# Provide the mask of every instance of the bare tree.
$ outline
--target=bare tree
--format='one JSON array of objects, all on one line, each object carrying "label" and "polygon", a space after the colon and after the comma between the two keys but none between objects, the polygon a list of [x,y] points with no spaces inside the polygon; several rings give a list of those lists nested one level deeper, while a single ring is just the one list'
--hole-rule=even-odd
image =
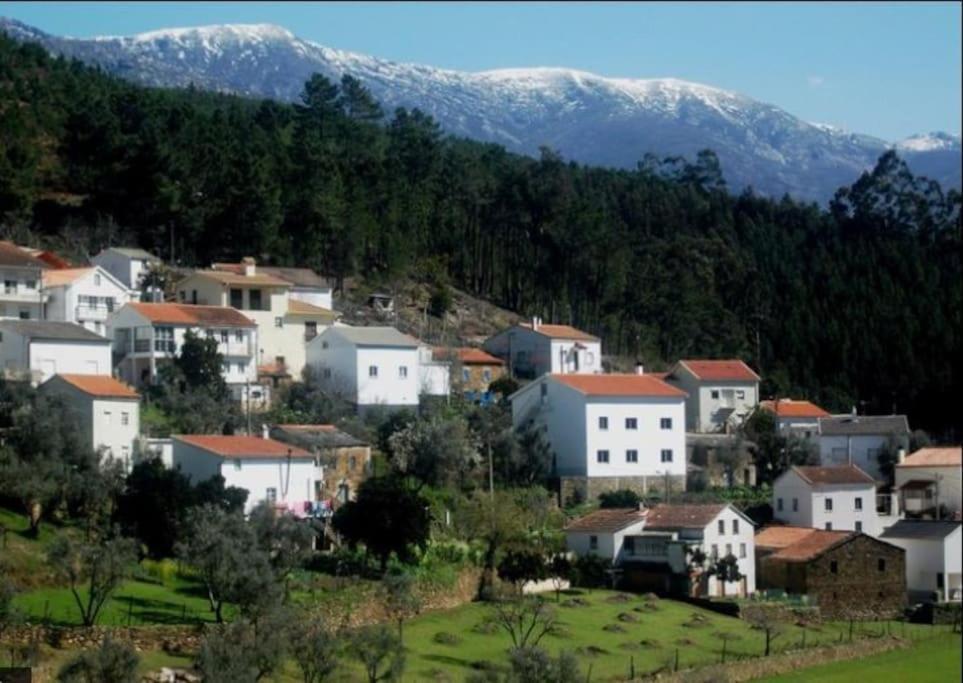
[{"label": "bare tree", "polygon": [[492,603],[493,617],[494,622],[508,634],[515,649],[533,647],[537,646],[541,639],[552,630],[556,623],[556,614],[541,597],[530,597],[510,600],[498,600]]},{"label": "bare tree", "polygon": [[137,558],[135,544],[130,539],[122,538],[103,539],[90,542],[77,542],[62,534],[54,542],[48,550],[48,561],[58,575],[67,582],[79,611],[84,626],[91,626],[95,624],[105,603],[129,574],[130,568]]},{"label": "bare tree", "polygon": [[765,638],[765,647],[764,656],[769,656],[771,651],[771,643],[784,633],[785,623],[785,616],[781,607],[770,605],[748,605],[741,610],[741,617],[754,628],[763,631]]}]

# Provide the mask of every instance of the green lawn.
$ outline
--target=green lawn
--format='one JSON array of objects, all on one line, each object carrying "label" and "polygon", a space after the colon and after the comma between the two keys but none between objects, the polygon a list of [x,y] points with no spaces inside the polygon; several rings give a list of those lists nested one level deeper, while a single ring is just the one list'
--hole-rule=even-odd
[{"label": "green lawn", "polygon": [[786,683],[798,681],[825,683],[848,683],[855,680],[874,681],[911,681],[915,683],[946,683],[959,681],[961,677],[961,659],[963,653],[960,634],[944,634],[918,641],[908,649],[901,649],[862,659],[822,665],[765,680],[775,683]]}]

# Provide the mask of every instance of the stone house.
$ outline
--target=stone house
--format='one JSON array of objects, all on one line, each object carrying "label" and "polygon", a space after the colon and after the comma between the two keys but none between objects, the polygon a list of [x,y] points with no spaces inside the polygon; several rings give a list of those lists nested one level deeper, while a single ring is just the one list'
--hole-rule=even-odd
[{"label": "stone house", "polygon": [[827,530],[785,526],[770,526],[756,534],[757,588],[780,588],[791,594],[808,596],[819,608],[823,618],[845,618],[850,615],[898,615],[906,605],[906,552],[901,548],[859,532]]},{"label": "stone house", "polygon": [[489,391],[489,385],[506,374],[505,362],[481,349],[469,347],[451,348],[437,347],[432,350],[435,360],[444,360],[452,363],[451,374],[451,380],[452,386],[467,396],[480,398]]},{"label": "stone house", "polygon": [[331,501],[331,508],[355,498],[358,488],[371,472],[371,449],[369,444],[338,429],[334,425],[322,424],[314,425],[281,424],[271,427],[270,438],[302,448],[316,455],[316,465],[319,469],[315,499],[319,501]]}]

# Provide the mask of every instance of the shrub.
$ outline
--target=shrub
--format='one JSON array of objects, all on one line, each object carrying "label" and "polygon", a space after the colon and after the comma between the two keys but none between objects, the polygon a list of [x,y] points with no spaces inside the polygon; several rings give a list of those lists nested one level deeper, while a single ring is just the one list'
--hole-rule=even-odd
[{"label": "shrub", "polygon": [[448,645],[452,646],[460,644],[463,640],[458,636],[449,632],[439,632],[434,634],[433,638],[433,642],[444,645]]},{"label": "shrub", "polygon": [[611,568],[611,562],[605,559],[595,555],[585,555],[577,558],[575,564],[573,574],[573,582],[575,586],[590,588],[598,588],[607,586],[609,579],[608,573]]},{"label": "shrub", "polygon": [[145,558],[140,563],[136,573],[137,578],[143,580],[147,579],[164,586],[170,585],[175,577],[180,574],[177,561],[171,559],[155,560]]},{"label": "shrub", "polygon": [[598,496],[601,508],[637,508],[642,498],[635,491],[627,489],[620,489],[620,490],[604,492]]}]

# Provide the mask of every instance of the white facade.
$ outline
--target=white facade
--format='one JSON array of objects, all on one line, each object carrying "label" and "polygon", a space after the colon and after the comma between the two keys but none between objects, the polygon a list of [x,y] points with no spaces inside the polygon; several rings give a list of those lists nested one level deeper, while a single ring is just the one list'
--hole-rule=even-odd
[{"label": "white facade", "polygon": [[684,398],[680,396],[619,396],[586,394],[566,384],[553,375],[545,375],[511,396],[513,422],[516,428],[533,419],[545,428],[545,435],[555,455],[555,471],[558,476],[619,477],[659,476],[684,476],[686,472],[684,417]]},{"label": "white facade", "polygon": [[[740,573],[744,578],[745,593],[750,594],[755,593],[756,583],[756,572],[754,537],[754,527],[750,520],[739,512],[732,506],[727,506],[714,520],[703,528],[701,549],[711,561],[714,557],[724,557],[730,554],[736,557]],[[708,591],[711,596],[734,596],[739,594],[742,582],[728,582],[724,585],[713,575],[708,581]]]},{"label": "white facade", "polygon": [[594,374],[603,372],[601,357],[601,341],[569,326],[559,325],[545,325],[539,321],[529,325],[518,325],[497,334],[487,340],[483,347],[488,352],[508,362],[514,375],[536,378],[546,373],[561,374]]},{"label": "white facade", "polygon": [[640,534],[644,526],[644,520],[640,520],[614,532],[590,531],[566,531],[566,546],[569,551],[574,552],[577,556],[596,555],[617,564],[623,559],[624,543],[625,536],[635,536]]},{"label": "white facade", "polygon": [[896,521],[894,517],[882,518],[876,511],[876,483],[809,483],[796,468],[791,468],[776,479],[773,485],[773,510],[774,518],[789,525],[831,530],[859,531],[877,538],[885,526]]},{"label": "white facade", "polygon": [[122,462],[126,471],[130,470],[140,429],[139,414],[139,398],[135,397],[129,398],[98,396],[87,393],[59,375],[56,375],[42,385],[40,389],[63,396],[78,419],[80,427],[94,450],[103,450],[104,457]]},{"label": "white facade", "polygon": [[48,297],[46,308],[46,319],[57,321],[74,322],[93,332],[103,336],[107,334],[106,323],[110,314],[121,307],[133,298],[133,292],[127,288],[112,275],[101,267],[92,268],[53,270],[46,272],[44,290]]},{"label": "white facade", "polygon": [[160,263],[158,258],[142,250],[123,248],[108,248],[103,250],[91,259],[91,263],[101,267],[112,275],[124,286],[132,290],[141,290],[142,280],[151,263]]},{"label": "white facade", "polygon": [[451,363],[447,361],[436,360],[433,356],[432,348],[428,346],[419,346],[419,390],[422,395],[435,396],[449,396],[451,388]]},{"label": "white facade", "polygon": [[291,299],[295,299],[316,307],[333,310],[333,296],[331,287],[306,287],[293,284],[289,294]]},{"label": "white facade", "polygon": [[963,528],[959,522],[955,522],[955,530],[949,532],[945,536],[941,533],[931,535],[914,533],[916,525],[948,525],[948,522],[906,521],[895,526],[884,535],[882,539],[905,550],[907,589],[913,593],[930,593],[939,591],[944,601],[960,601],[963,588]]},{"label": "white facade", "polygon": [[[687,363],[695,365],[695,361],[680,361],[666,378],[667,382],[685,391],[688,395],[685,406],[686,416],[686,430],[701,433],[726,431],[727,426],[736,426],[742,423],[752,412],[758,404],[758,378],[733,379],[725,378],[715,379],[710,376],[702,376],[693,371]],[[753,374],[746,367],[744,374],[748,375]],[[714,361],[698,361],[698,363],[711,363]]]},{"label": "white facade", "polygon": [[109,375],[111,371],[111,348],[109,339],[49,339],[33,337],[20,331],[11,325],[0,325],[0,365],[7,376],[30,377],[33,382],[41,383],[58,373]]},{"label": "white facade", "polygon": [[867,435],[837,436],[819,435],[820,463],[825,466],[852,464],[859,467],[878,480],[882,476],[878,460],[879,453],[887,445],[888,435]]},{"label": "white facade", "polygon": [[950,515],[957,514],[963,510],[963,500],[961,500],[961,466],[908,466],[898,465],[894,468],[895,488],[899,489],[902,485],[910,481],[924,481],[933,482],[933,507],[945,505]]},{"label": "white facade", "polygon": [[42,319],[47,296],[42,290],[42,277],[45,269],[39,265],[35,266],[0,266],[0,318],[25,319]]},{"label": "white facade", "polygon": [[246,515],[261,501],[268,500],[277,505],[282,505],[296,513],[303,513],[305,504],[315,501],[315,482],[319,479],[313,457],[299,457],[287,458],[274,455],[233,457],[219,455],[174,436],[173,441],[173,463],[196,484],[218,474],[224,477],[226,487],[234,486],[247,490],[249,495],[245,505]]},{"label": "white facade", "polygon": [[366,328],[330,327],[308,344],[308,362],[321,382],[333,393],[363,409],[376,406],[393,407],[417,407],[421,385],[418,344],[412,338],[400,339],[405,336],[390,328]]}]

